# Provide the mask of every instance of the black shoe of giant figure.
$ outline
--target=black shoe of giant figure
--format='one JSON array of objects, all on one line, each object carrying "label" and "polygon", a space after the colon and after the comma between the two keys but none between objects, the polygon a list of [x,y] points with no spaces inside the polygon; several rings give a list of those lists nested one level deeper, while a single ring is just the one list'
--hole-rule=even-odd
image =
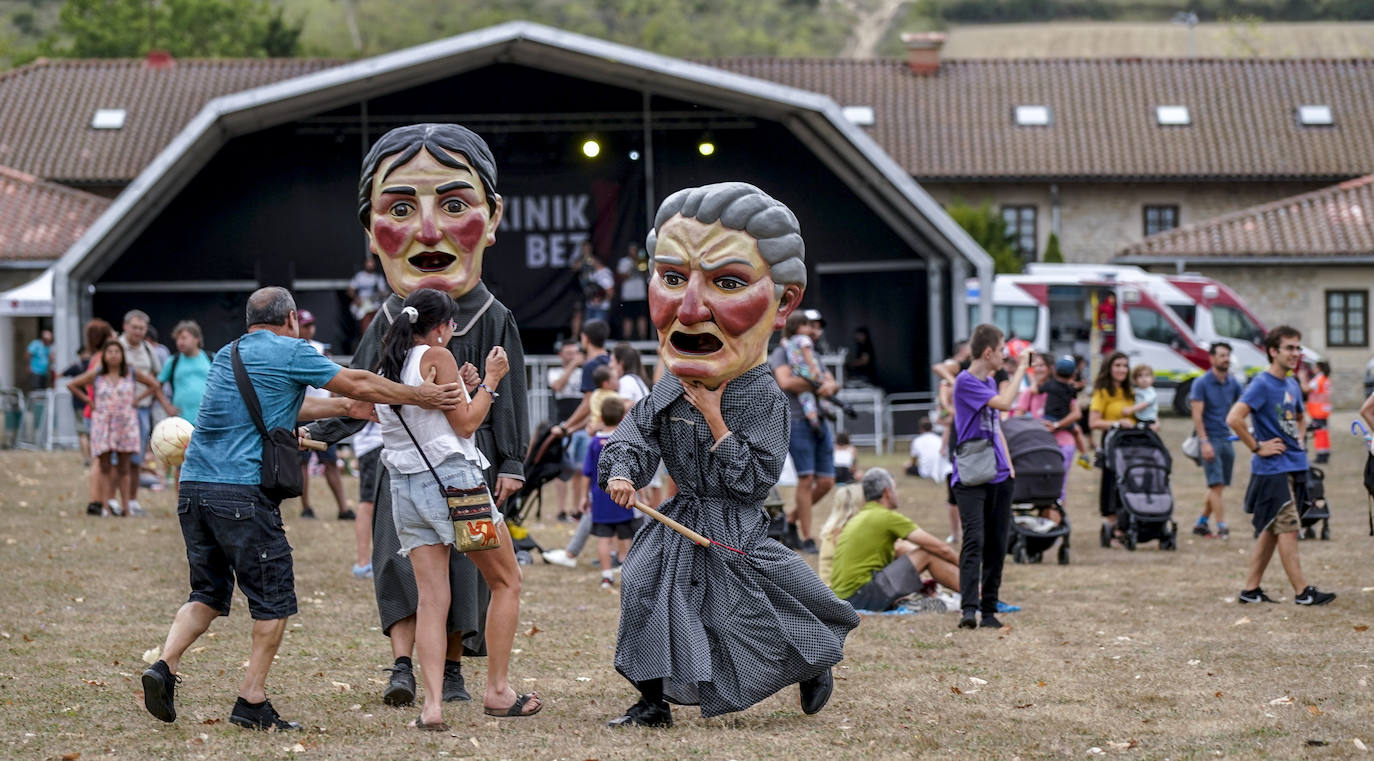
[{"label": "black shoe of giant figure", "polygon": [[388,669],[391,673],[388,685],[383,692],[383,699],[386,704],[392,706],[405,706],[413,703],[416,695],[416,683],[412,667],[409,663],[399,662]]},{"label": "black shoe of giant figure", "polygon": [[672,726],[671,710],[667,702],[650,703],[641,700],[628,709],[625,714],[608,722],[607,727],[616,728],[631,726],[637,726],[659,728],[668,728]]},{"label": "black shoe of giant figure", "polygon": [[444,670],[442,700],[444,702],[470,701],[471,697],[465,686],[465,680],[461,670],[461,664],[456,662],[446,662]]},{"label": "black shoe of giant figure", "polygon": [[174,698],[176,684],[181,681],[180,677],[171,673],[165,661],[159,660],[143,672],[142,679],[145,708],[155,717],[165,722],[174,722],[176,717]]},{"label": "black shoe of giant figure", "polygon": [[268,700],[255,707],[249,704],[241,698],[238,698],[230,716],[231,723],[244,728],[262,731],[274,730],[279,731],[302,730],[301,723],[288,721],[281,718]]},{"label": "black shoe of giant figure", "polygon": [[802,711],[808,715],[815,714],[824,708],[833,692],[834,684],[832,670],[827,668],[822,674],[814,678],[803,681],[799,683]]}]

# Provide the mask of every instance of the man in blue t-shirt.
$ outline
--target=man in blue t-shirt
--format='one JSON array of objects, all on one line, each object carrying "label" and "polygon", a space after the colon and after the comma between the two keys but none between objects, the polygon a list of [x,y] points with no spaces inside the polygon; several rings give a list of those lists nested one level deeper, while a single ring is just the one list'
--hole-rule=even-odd
[{"label": "man in blue t-shirt", "polygon": [[51,330],[43,329],[39,337],[30,342],[26,350],[31,377],[31,389],[36,390],[43,390],[51,387],[51,347],[53,343],[53,335]]},{"label": "man in blue t-shirt", "polygon": [[[278,500],[269,497],[259,485],[263,442],[235,382],[231,345],[219,350],[210,369],[194,433],[182,468],[177,513],[186,546],[192,590],[188,601],[178,610],[158,660],[142,674],[145,708],[161,721],[175,721],[174,693],[180,656],[219,616],[228,615],[236,578],[254,620],[252,653],[229,721],[250,729],[301,729],[301,724],[282,720],[265,696],[266,674],[282,638],[287,618],[297,611],[291,550],[284,533]],[[258,290],[247,301],[248,332],[236,342],[268,430],[292,427],[295,421],[341,416],[371,417],[373,403],[418,405],[429,408],[454,408],[460,396],[458,384],[403,386],[366,371],[343,369],[297,337],[299,324],[294,300],[286,288],[271,287]],[[324,387],[341,396],[328,399],[305,399],[306,386]]]},{"label": "man in blue t-shirt", "polygon": [[[1335,594],[1322,592],[1307,584],[1299,563],[1297,533],[1301,525],[1299,511],[1306,496],[1306,479],[1308,465],[1303,443],[1305,438],[1301,389],[1291,374],[1298,366],[1302,352],[1300,331],[1288,326],[1278,326],[1266,336],[1264,346],[1271,364],[1266,371],[1256,376],[1227,415],[1226,422],[1242,444],[1253,452],[1251,475],[1245,498],[1245,511],[1251,514],[1257,537],[1250,561],[1246,585],[1238,597],[1240,603],[1278,602],[1265,595],[1260,586],[1263,573],[1277,548],[1284,569],[1296,593],[1295,602],[1299,605],[1323,605],[1335,599]],[[1247,429],[1246,418],[1251,420],[1254,435]]]},{"label": "man in blue t-shirt", "polygon": [[1230,409],[1241,398],[1242,388],[1238,380],[1229,374],[1231,363],[1231,348],[1229,344],[1219,341],[1212,344],[1209,350],[1211,371],[1193,381],[1189,393],[1194,428],[1199,444],[1201,462],[1208,489],[1203,510],[1192,531],[1199,536],[1213,536],[1209,529],[1209,516],[1214,516],[1217,523],[1217,538],[1229,539],[1229,529],[1225,521],[1223,505],[1223,490],[1231,484],[1235,454],[1229,439],[1230,432],[1227,426],[1226,417]]}]

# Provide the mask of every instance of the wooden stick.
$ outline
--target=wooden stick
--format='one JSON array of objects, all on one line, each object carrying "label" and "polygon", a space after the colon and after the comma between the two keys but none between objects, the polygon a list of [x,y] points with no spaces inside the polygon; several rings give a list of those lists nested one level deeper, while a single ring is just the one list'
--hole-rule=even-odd
[{"label": "wooden stick", "polygon": [[700,534],[684,526],[678,522],[664,515],[655,509],[641,502],[635,501],[635,507],[645,514],[664,524],[699,546],[710,547],[713,542]]},{"label": "wooden stick", "polygon": [[329,445],[325,442],[311,439],[304,439],[299,441],[302,448],[309,449],[320,452],[326,451]]}]

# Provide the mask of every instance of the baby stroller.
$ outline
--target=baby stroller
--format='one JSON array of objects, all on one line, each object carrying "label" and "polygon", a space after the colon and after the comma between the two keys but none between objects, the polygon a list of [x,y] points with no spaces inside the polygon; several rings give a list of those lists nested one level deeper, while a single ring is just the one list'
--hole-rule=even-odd
[{"label": "baby stroller", "polygon": [[[1306,476],[1306,496],[1301,505],[1301,525],[1303,530],[1299,536],[1305,539],[1315,539],[1319,536],[1322,541],[1330,540],[1329,520],[1330,512],[1325,496],[1324,483],[1324,470],[1311,466]],[[1320,533],[1314,528],[1317,523],[1321,524]]]},{"label": "baby stroller", "polygon": [[558,478],[561,472],[564,447],[562,438],[548,433],[553,426],[548,422],[542,422],[536,428],[525,459],[525,480],[520,490],[509,498],[502,508],[517,553],[538,550],[542,553],[543,549],[523,525],[532,510],[537,517],[542,511],[542,486]]},{"label": "baby stroller", "polygon": [[[1058,563],[1063,566],[1070,562],[1070,526],[1060,498],[1066,471],[1062,453],[1053,434],[1044,427],[1042,421],[1028,417],[1014,417],[1003,422],[1002,427],[1016,474],[1013,484],[1011,535],[1008,550],[1016,563],[1039,563],[1045,553],[1058,542]],[[1062,518],[1058,524],[1038,513],[1047,508],[1053,508]]]},{"label": "baby stroller", "polygon": [[[1173,460],[1167,448],[1155,432],[1142,425],[1137,427],[1115,429],[1105,438],[1104,455],[1114,474],[1116,490],[1117,516],[1116,528],[1126,549],[1134,551],[1138,543],[1157,539],[1161,550],[1177,550],[1177,523],[1172,519],[1173,503],[1169,478]],[[1102,547],[1109,547],[1112,536],[1112,526],[1104,521],[1101,534]]]}]

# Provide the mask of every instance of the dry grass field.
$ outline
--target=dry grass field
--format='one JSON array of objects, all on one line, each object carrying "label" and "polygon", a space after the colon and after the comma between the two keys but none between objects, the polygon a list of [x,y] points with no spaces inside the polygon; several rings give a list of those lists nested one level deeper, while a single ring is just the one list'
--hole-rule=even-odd
[{"label": "dry grass field", "polygon": [[[424,735],[403,726],[417,711],[388,708],[379,698],[390,650],[378,632],[370,583],[351,578],[351,524],[288,518],[302,611],[293,621],[268,684],[280,712],[307,725],[303,734],[249,733],[226,722],[248,649],[249,622],[243,598],[184,659],[176,724],[160,724],[142,709],[139,678],[144,651],[159,645],[187,587],[184,554],[169,493],[147,494],[151,517],[137,519],[88,518],[77,459],[71,454],[0,452],[0,703],[0,757],[19,759],[306,759],[455,758],[510,759],[815,759],[955,758],[1324,759],[1368,758],[1355,739],[1374,746],[1374,582],[1357,441],[1341,435],[1327,482],[1334,515],[1332,542],[1303,542],[1302,561],[1313,582],[1341,594],[1328,608],[1298,609],[1275,560],[1264,585],[1285,602],[1261,608],[1236,604],[1250,542],[1237,488],[1228,499],[1235,536],[1227,542],[1186,537],[1178,551],[1102,549],[1096,543],[1095,475],[1075,469],[1069,511],[1076,527],[1073,565],[1008,566],[1003,598],[1025,609],[1005,616],[1009,631],[955,631],[955,614],[870,617],[851,635],[831,705],[815,717],[802,716],[792,689],[740,714],[705,721],[681,707],[673,730],[610,732],[601,723],[632,702],[632,691],[611,668],[618,600],[598,587],[595,569],[528,566],[512,676],[516,686],[541,692],[547,707],[533,719],[484,718],[474,702],[447,706],[452,735]],[[903,477],[904,510],[940,536],[946,533],[941,490]],[[1175,486],[1180,524],[1190,525],[1202,491],[1200,471],[1187,461],[1176,465]],[[566,542],[567,528],[547,521],[533,531],[549,547]],[[467,665],[471,692],[481,696],[482,660]],[[1182,422],[1169,420],[1166,438],[1182,440]],[[899,470],[902,457],[879,458]],[[315,508],[333,515],[328,497]]]},{"label": "dry grass field", "polygon": [[[946,58],[1099,57],[1183,57],[1188,55],[1188,31],[1184,26],[1162,22],[1049,22],[1043,23],[968,25],[953,26],[941,55]],[[1256,22],[1215,22],[1199,24],[1194,31],[1197,57],[1334,58],[1374,56],[1374,23],[1358,22]]]}]

